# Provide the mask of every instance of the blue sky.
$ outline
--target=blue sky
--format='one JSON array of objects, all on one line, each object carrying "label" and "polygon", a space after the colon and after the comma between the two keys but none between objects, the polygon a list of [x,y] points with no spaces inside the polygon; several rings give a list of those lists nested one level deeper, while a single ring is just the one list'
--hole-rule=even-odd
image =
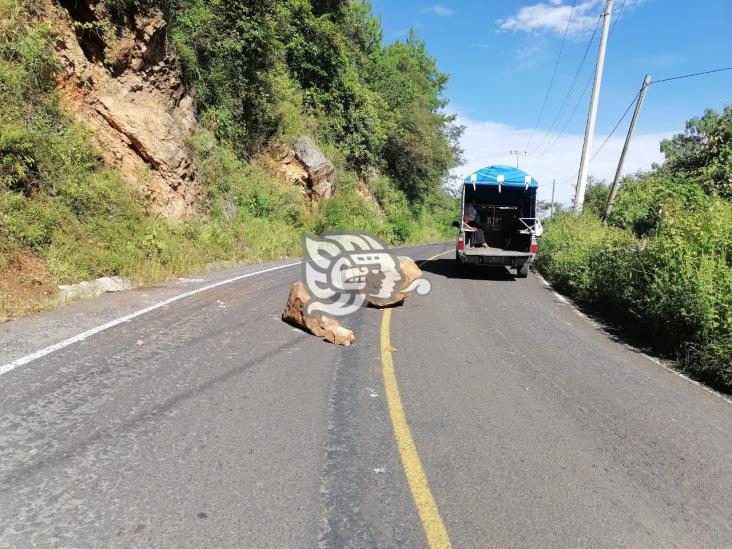
[{"label": "blue sky", "polygon": [[[459,176],[487,164],[515,162],[507,151],[528,148],[531,154],[520,163],[543,183],[540,195],[546,199],[551,179],[556,177],[558,197],[565,202],[570,201],[580,155],[591,85],[580,101],[580,96],[595,66],[599,29],[566,108],[554,127],[554,133],[549,133],[580,64],[605,0],[578,0],[572,13],[573,0],[474,0],[431,2],[372,0],[375,13],[381,17],[387,42],[404,38],[409,28],[415,28],[450,79],[446,95],[466,130],[463,143],[467,163],[456,171]],[[600,146],[635,95],[646,73],[658,79],[732,65],[732,0],[614,0],[614,28],[608,47],[594,149]],[[661,138],[683,130],[685,121],[710,107],[717,109],[732,101],[732,71],[651,86],[626,166],[628,173],[648,167],[662,158],[657,148]],[[590,174],[607,179],[612,177],[630,115],[591,165]],[[530,139],[555,66],[570,12],[573,16],[556,76],[538,131]],[[574,117],[568,116],[579,103]]]}]

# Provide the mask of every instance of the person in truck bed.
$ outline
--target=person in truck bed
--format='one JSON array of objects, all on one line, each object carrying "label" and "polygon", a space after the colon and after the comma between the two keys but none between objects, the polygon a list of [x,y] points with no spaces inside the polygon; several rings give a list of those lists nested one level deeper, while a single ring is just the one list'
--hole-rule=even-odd
[{"label": "person in truck bed", "polygon": [[465,206],[463,222],[463,229],[464,231],[472,234],[471,241],[471,245],[474,247],[488,247],[483,229],[479,227],[480,219],[476,208],[474,202],[471,201],[468,205]]}]

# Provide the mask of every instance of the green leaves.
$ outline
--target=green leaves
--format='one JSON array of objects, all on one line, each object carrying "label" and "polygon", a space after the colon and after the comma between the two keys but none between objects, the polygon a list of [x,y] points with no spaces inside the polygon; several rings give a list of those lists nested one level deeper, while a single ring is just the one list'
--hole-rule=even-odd
[{"label": "green leaves", "polygon": [[732,390],[732,201],[732,106],[727,106],[721,114],[708,109],[703,117],[690,120],[683,133],[661,143],[667,163],[654,172],[625,179],[606,227],[595,218],[598,208],[591,206],[583,217],[555,216],[541,242],[536,262],[548,278],[582,302],[595,308],[650,338],[662,349],[675,355],[682,367],[702,379],[725,390]]},{"label": "green leaves", "polygon": [[588,210],[579,217],[569,214],[557,214],[549,221],[537,254],[537,266],[552,283],[581,302],[625,325],[629,330],[678,358],[682,367],[711,383],[727,389],[732,389],[732,203],[703,193],[699,186],[687,180],[674,180],[655,173],[628,182],[622,187],[608,226],[602,224],[597,216]]},{"label": "green leaves", "polygon": [[460,155],[458,144],[461,128],[454,126],[454,118],[440,111],[444,105],[442,94],[448,78],[437,69],[434,59],[427,54],[425,44],[412,32],[405,43],[397,42],[386,47],[377,58],[372,68],[370,78],[373,87],[381,96],[389,107],[387,121],[387,138],[382,153],[387,171],[411,200],[419,200],[439,187],[451,168],[459,163]]},{"label": "green leaves", "polygon": [[716,194],[728,200],[732,200],[732,105],[727,105],[720,114],[709,108],[702,117],[688,120],[685,133],[676,135],[670,140],[664,140],[661,144],[661,149],[666,157],[665,169],[672,173],[680,174],[696,179],[708,194]]},{"label": "green leaves", "polygon": [[297,118],[313,117],[319,140],[336,145],[345,156],[348,167],[364,174],[374,168],[385,169],[411,199],[419,199],[438,188],[460,156],[457,144],[459,133],[451,118],[440,111],[446,105],[442,95],[447,79],[426,51],[425,44],[412,33],[406,42],[382,47],[382,28],[367,2],[335,0],[244,1],[178,0],[179,9],[171,11],[170,37],[208,125],[220,139],[235,148],[245,158],[271,141],[303,130]]},{"label": "green leaves", "polygon": [[[299,253],[301,233],[340,229],[371,231],[392,244],[454,237],[450,222],[457,217],[457,201],[439,187],[457,157],[457,131],[452,118],[442,113],[445,79],[416,35],[404,43],[383,47],[381,26],[367,2],[337,0],[103,0],[116,25],[128,25],[134,15],[152,8],[161,9],[168,24],[166,35],[199,108],[199,130],[186,140],[196,156],[197,175],[206,188],[204,217],[175,224],[147,211],[145,197],[126,186],[116,171],[104,168],[85,131],[59,108],[55,76],[57,68],[50,31],[13,0],[0,0],[0,266],[12,265],[21,254],[33,256],[44,263],[55,282],[77,281],[115,273],[149,282],[202,268],[211,261],[233,259],[266,260]],[[306,133],[313,136],[336,166],[334,198],[313,205],[305,189],[277,180],[263,151],[272,143]],[[115,29],[110,22],[80,23],[75,30],[86,35],[107,35]]]},{"label": "green leaves", "polygon": [[26,190],[30,188],[37,170],[36,161],[34,155],[34,138],[26,129],[13,125],[2,125],[0,129],[0,189]]}]

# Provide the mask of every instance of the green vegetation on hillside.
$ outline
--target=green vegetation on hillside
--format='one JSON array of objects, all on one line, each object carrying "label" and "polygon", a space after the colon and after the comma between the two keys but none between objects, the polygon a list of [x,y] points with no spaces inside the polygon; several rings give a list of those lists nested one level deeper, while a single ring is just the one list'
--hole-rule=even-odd
[{"label": "green vegetation on hillside", "polygon": [[[422,201],[427,193],[439,191],[441,183],[458,158],[457,140],[460,130],[453,125],[454,118],[441,112],[446,103],[442,96],[447,79],[426,51],[425,45],[413,32],[405,41],[383,46],[381,24],[372,14],[369,3],[358,0],[325,2],[306,0],[232,0],[225,3],[209,0],[166,0],[158,3],[171,22],[171,42],[181,61],[188,81],[195,90],[203,116],[222,141],[231,145],[240,155],[250,155],[273,138],[288,137],[312,128],[323,142],[334,144],[344,156],[346,166],[361,175],[376,167],[413,201]],[[135,10],[138,2],[131,2],[128,9]]]},{"label": "green vegetation on hillside", "polygon": [[582,216],[561,213],[550,220],[539,247],[537,266],[557,288],[628,328],[634,333],[677,359],[682,368],[708,383],[728,391],[732,390],[732,204],[729,190],[732,184],[732,108],[728,106],[721,115],[712,111],[687,123],[687,131],[660,145],[668,161],[654,172],[626,178],[606,226],[601,220],[607,197],[607,187],[595,181]]},{"label": "green vegetation on hillside", "polygon": [[[0,0],[0,275],[12,272],[21,257],[40,258],[53,284],[118,274],[147,282],[199,269],[216,260],[263,260],[298,254],[301,233],[341,229],[370,231],[392,244],[439,239],[449,235],[457,203],[440,185],[460,157],[456,143],[460,131],[442,111],[446,79],[415,34],[406,41],[383,46],[381,26],[366,2],[307,0],[231,0],[103,0],[119,26],[137,12],[159,7],[168,21],[168,46],[176,53],[188,85],[196,96],[201,127],[189,140],[208,196],[203,219],[175,224],[150,214],[143,198],[125,186],[116,172],[103,166],[100,155],[89,145],[88,133],[59,108],[55,80],[58,65],[53,50],[53,33],[36,0]],[[336,165],[335,197],[313,205],[300,191],[275,179],[263,151],[271,144],[311,133]],[[0,276],[0,317],[38,308],[39,303],[19,303],[12,285],[36,284],[20,275],[11,282]],[[365,199],[357,189],[365,184],[378,203]]]}]

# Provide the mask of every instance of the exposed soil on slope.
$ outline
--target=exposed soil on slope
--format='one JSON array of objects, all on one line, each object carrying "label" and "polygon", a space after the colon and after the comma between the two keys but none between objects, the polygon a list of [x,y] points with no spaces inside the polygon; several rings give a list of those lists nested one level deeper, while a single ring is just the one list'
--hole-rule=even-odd
[{"label": "exposed soil on slope", "polygon": [[118,170],[127,184],[143,193],[154,212],[177,221],[200,215],[204,189],[197,177],[191,153],[184,140],[194,129],[196,124],[194,99],[185,91],[175,60],[167,50],[165,39],[165,22],[157,11],[139,15],[124,25],[113,24],[101,4],[82,0],[62,0],[47,7],[47,15],[57,34],[56,48],[63,66],[59,79],[61,105],[92,131],[90,138],[99,149],[108,165]]}]

